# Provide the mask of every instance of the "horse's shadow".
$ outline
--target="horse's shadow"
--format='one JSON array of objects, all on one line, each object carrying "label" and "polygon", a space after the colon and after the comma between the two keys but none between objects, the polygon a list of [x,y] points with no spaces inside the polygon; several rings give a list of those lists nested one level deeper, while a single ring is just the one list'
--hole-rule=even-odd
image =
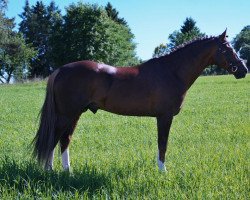
[{"label": "horse's shadow", "polygon": [[86,191],[88,196],[92,196],[96,193],[102,188],[110,188],[110,180],[106,175],[99,172],[94,168],[90,167],[86,164],[81,171],[75,171],[72,173],[60,172],[56,172],[52,171],[48,172],[41,169],[35,164],[30,162],[24,162],[19,163],[15,161],[11,160],[7,158],[3,160],[3,162],[0,166],[0,186],[5,187],[9,189],[14,188],[20,193],[23,193],[26,189],[32,192],[34,197],[42,193],[47,193],[49,189],[53,191],[50,192],[66,192],[82,194]]}]

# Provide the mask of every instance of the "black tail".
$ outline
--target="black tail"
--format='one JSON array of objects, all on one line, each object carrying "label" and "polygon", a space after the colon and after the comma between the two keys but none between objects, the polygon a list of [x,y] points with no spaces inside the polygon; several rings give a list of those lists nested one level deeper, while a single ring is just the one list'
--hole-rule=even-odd
[{"label": "black tail", "polygon": [[48,80],[46,94],[45,101],[41,110],[40,115],[40,121],[39,128],[33,141],[34,145],[34,149],[33,153],[34,157],[36,157],[39,163],[43,165],[47,162],[50,152],[54,149],[55,145],[55,125],[57,118],[56,112],[55,111],[54,88],[54,82],[55,78],[59,71],[60,70],[56,70],[55,72],[51,74]]}]

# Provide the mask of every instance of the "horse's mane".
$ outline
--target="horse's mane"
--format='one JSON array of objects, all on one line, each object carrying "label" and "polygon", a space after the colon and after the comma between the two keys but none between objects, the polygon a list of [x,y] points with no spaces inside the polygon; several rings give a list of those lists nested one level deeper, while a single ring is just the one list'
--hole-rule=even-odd
[{"label": "horse's mane", "polygon": [[177,51],[189,45],[193,44],[197,42],[203,41],[212,40],[216,38],[215,36],[205,36],[203,37],[198,37],[197,39],[197,37],[180,45],[179,45],[176,47],[172,49],[171,50],[170,52],[165,55],[168,55]]},{"label": "horse's mane", "polygon": [[149,62],[155,60],[156,60],[167,57],[168,56],[180,50],[181,50],[186,47],[190,45],[194,44],[198,42],[212,40],[216,38],[216,36],[209,36],[205,35],[207,36],[199,37],[195,38],[180,45],[179,45],[176,47],[172,49],[171,50],[171,51],[162,56],[158,57],[159,58],[154,58],[150,59],[147,61],[145,62]]}]

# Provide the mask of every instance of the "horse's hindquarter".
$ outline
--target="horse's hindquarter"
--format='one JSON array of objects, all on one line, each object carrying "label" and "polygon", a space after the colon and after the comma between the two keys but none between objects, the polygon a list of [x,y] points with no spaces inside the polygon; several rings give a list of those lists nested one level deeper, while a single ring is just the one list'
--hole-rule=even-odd
[{"label": "horse's hindquarter", "polygon": [[98,103],[103,102],[106,96],[108,89],[110,85],[110,75],[106,74],[102,74],[97,72],[96,73],[97,63],[89,61],[83,61],[79,62],[71,63],[60,68],[60,71],[57,76],[54,87],[55,98],[57,105],[57,110],[60,114],[65,115],[69,113],[81,113],[86,110],[91,103]]}]

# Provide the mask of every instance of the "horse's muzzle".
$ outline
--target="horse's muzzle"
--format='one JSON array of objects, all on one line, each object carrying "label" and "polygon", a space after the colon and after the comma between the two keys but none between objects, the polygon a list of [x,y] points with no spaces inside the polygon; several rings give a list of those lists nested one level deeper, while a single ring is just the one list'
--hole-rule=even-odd
[{"label": "horse's muzzle", "polygon": [[245,78],[246,74],[240,74],[242,75],[236,74],[234,74],[235,78],[238,79]]},{"label": "horse's muzzle", "polygon": [[237,71],[233,72],[234,75],[236,79],[238,79],[245,78],[248,71],[247,69],[242,70],[238,69]]}]

